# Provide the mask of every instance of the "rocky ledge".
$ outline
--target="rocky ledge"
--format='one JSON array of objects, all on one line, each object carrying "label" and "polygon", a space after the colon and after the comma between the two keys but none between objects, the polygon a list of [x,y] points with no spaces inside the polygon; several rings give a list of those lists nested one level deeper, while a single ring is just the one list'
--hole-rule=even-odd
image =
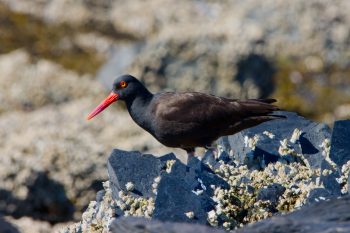
[{"label": "rocky ledge", "polygon": [[[109,181],[104,182],[104,190],[98,192],[96,201],[92,201],[82,217],[82,221],[66,228],[63,232],[138,232],[146,229],[150,232],[191,232],[194,226],[197,232],[220,232],[224,230],[233,230],[239,228],[237,232],[264,232],[267,225],[286,230],[293,228],[294,232],[301,232],[305,229],[318,229],[322,224],[322,229],[350,229],[348,186],[350,166],[350,148],[348,144],[350,133],[350,121],[337,121],[332,132],[328,126],[311,121],[289,112],[279,112],[287,116],[287,120],[278,120],[265,123],[237,134],[219,139],[216,150],[209,150],[200,158],[193,158],[186,165],[179,161],[173,153],[159,157],[134,151],[130,152],[114,149],[108,160]],[[245,227],[244,225],[302,208],[300,210],[288,215],[273,218]],[[332,208],[332,213],[328,213],[328,208]],[[220,229],[214,229],[207,226],[213,226]],[[202,229],[198,224],[203,225]]]}]

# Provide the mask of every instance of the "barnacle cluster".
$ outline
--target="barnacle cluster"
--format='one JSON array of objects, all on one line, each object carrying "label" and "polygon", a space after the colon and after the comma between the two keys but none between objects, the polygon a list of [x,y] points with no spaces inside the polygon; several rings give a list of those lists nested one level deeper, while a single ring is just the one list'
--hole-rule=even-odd
[{"label": "barnacle cluster", "polygon": [[169,173],[170,173],[173,165],[175,164],[176,160],[167,160],[166,163],[166,172]]},{"label": "barnacle cluster", "polygon": [[[304,204],[310,190],[320,186],[316,178],[320,176],[320,169],[313,170],[299,163],[293,163],[288,165],[278,161],[277,163],[268,165],[264,170],[249,170],[245,164],[237,167],[223,163],[214,171],[230,184],[230,189],[215,188],[213,200],[217,203],[215,209],[208,213],[208,222],[213,226],[221,225],[227,229],[232,229],[241,225],[267,218],[277,211],[283,212],[292,210],[299,207]],[[258,200],[257,197],[260,189],[265,188],[269,185],[274,183],[281,184],[286,190],[279,198],[278,204],[274,206],[269,200]]]},{"label": "barnacle cluster", "polygon": [[341,171],[341,175],[339,179],[337,179],[338,183],[341,185],[342,189],[341,191],[343,195],[344,194],[349,193],[349,181],[348,183],[350,172],[350,161],[347,162],[347,163],[343,165]]},{"label": "barnacle cluster", "polygon": [[[225,180],[229,185],[229,189],[225,189],[218,187],[214,188],[214,194],[212,198],[216,203],[215,209],[209,212],[207,219],[210,224],[214,226],[221,226],[227,229],[233,229],[252,222],[267,218],[277,212],[288,212],[298,208],[305,204],[311,190],[318,188],[324,188],[320,181],[321,169],[311,168],[308,162],[304,156],[294,150],[290,143],[298,143],[302,131],[296,128],[290,138],[281,141],[279,150],[280,158],[276,163],[270,163],[261,170],[254,169],[250,169],[245,165],[238,165],[226,163],[219,161],[219,165],[215,166],[214,172]],[[280,195],[276,195],[277,201],[263,200],[258,198],[259,192],[264,189],[273,184],[277,184],[282,186],[284,190]],[[350,171],[350,162],[342,167],[342,175],[338,182],[343,183],[343,193],[348,191],[347,182]],[[323,149],[324,158],[334,164],[329,157],[330,142],[327,138],[320,147]],[[259,138],[256,134],[253,138],[245,137],[245,146],[254,149],[258,142]],[[294,157],[294,160],[288,159],[288,155]],[[269,136],[267,131],[264,135]]]},{"label": "barnacle cluster", "polygon": [[104,191],[103,195],[102,200],[98,202],[94,201],[91,201],[88,207],[82,216],[82,220],[79,222],[68,226],[60,231],[62,233],[78,233],[82,232],[101,233],[108,233],[108,227],[112,219],[115,215],[116,205],[115,201],[113,200],[111,190],[109,186],[109,181],[105,181],[107,182],[103,182]]},{"label": "barnacle cluster", "polygon": [[147,218],[151,218],[154,208],[154,200],[151,196],[151,198],[137,197],[130,195],[127,193],[123,191],[119,191],[118,195],[120,199],[116,201],[116,206],[120,208],[120,209],[124,211],[124,216],[143,216]]}]

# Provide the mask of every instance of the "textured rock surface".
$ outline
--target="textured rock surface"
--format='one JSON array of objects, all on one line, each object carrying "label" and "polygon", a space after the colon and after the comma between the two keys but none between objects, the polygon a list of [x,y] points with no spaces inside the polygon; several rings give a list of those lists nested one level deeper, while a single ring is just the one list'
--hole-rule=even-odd
[{"label": "textured rock surface", "polygon": [[[231,232],[244,233],[263,233],[292,232],[299,233],[318,232],[322,233],[331,232],[348,232],[350,229],[349,213],[350,196],[346,196],[339,199],[332,199],[328,201],[324,201],[310,206],[303,207],[302,209],[286,215],[273,217]],[[123,217],[111,221],[110,229],[113,233],[122,232],[126,233],[130,232],[137,233],[146,231],[152,233],[156,233],[199,232],[208,233],[225,232],[217,229],[212,229],[194,224],[172,223],[166,223],[153,220],[152,221],[140,218],[128,217]]]},{"label": "textured rock surface", "polygon": [[[321,233],[336,232],[350,232],[350,196],[346,196],[340,199],[333,199],[329,201],[316,204],[311,206],[305,207],[293,213],[282,216],[273,217],[269,219],[243,227],[242,228],[231,232],[240,233],[278,233],[283,232],[306,233],[312,233],[317,232]],[[146,231],[152,233],[182,233],[196,232],[209,233],[224,232],[226,231],[215,230],[191,224],[162,223],[155,221],[148,221],[144,219],[137,219],[128,217],[114,220],[111,225],[111,231],[114,233],[122,232],[129,233],[140,233]]]},{"label": "textured rock surface", "polygon": [[284,232],[307,233],[312,233],[317,232],[321,233],[336,232],[350,232],[350,196],[346,196],[339,199],[333,199],[329,201],[316,204],[312,206],[305,207],[300,210],[290,214],[271,218],[245,227],[233,232],[242,233],[273,233]]},{"label": "textured rock surface", "polygon": [[344,121],[339,121],[335,122],[331,142],[332,140],[332,146],[330,152],[330,159],[333,160],[336,165],[340,168],[347,163],[350,159],[350,146],[349,142],[350,136],[350,120],[346,120]]},{"label": "textured rock surface", "polygon": [[[259,167],[255,166],[248,167],[251,161],[244,159],[238,161],[228,146],[223,146],[223,138],[218,147],[219,155],[207,151],[201,162],[195,158],[190,160],[187,165],[182,164],[174,155],[170,154],[157,158],[149,154],[143,154],[139,152],[129,152],[118,150],[113,151],[108,161],[108,169],[110,180],[104,184],[105,190],[98,193],[96,201],[92,202],[84,214],[81,222],[68,227],[62,232],[78,232],[82,230],[98,230],[106,231],[115,217],[120,221],[120,225],[114,224],[115,229],[131,230],[138,226],[149,230],[163,229],[161,224],[156,222],[149,225],[143,220],[139,223],[129,225],[129,219],[119,217],[130,216],[144,217],[163,221],[197,223],[221,227],[229,230],[282,213],[289,212],[303,207],[303,211],[290,215],[293,219],[288,221],[301,221],[302,217],[298,217],[306,212],[311,215],[314,207],[308,212],[309,205],[332,199],[341,195],[341,191],[345,194],[347,190],[350,167],[348,161],[338,173],[337,185],[332,192],[322,178],[330,172],[321,166],[311,166],[302,159],[303,152],[307,151],[300,145],[299,154],[300,159],[284,159],[284,152],[292,153],[292,147],[288,148],[284,143],[279,143],[284,147],[276,150],[281,154],[275,155],[281,158]],[[291,113],[284,113],[292,117],[290,121],[286,120],[285,130],[290,133],[281,134],[257,130],[259,126],[252,129],[258,136],[267,136],[270,140],[265,140],[258,144],[258,140],[249,141],[249,138],[235,145],[243,147],[245,143],[254,150],[260,145],[264,148],[265,143],[277,141],[287,141],[294,144],[300,144],[301,135],[310,140],[307,146],[318,144],[320,160],[330,165],[335,164],[329,157],[330,145],[330,131],[328,127],[306,120]],[[287,127],[291,123],[293,127],[302,126],[303,132]],[[336,224],[341,224],[331,222],[327,227],[334,228]],[[333,219],[330,215],[324,217],[325,221]],[[276,120],[276,128],[281,128],[280,123]],[[249,157],[249,153],[241,156]],[[340,213],[346,210],[340,208]],[[341,204],[334,204],[336,208]],[[282,217],[282,223],[286,222]],[[254,139],[254,135],[249,135]]]},{"label": "textured rock surface", "polygon": [[223,233],[227,231],[212,228],[195,224],[176,223],[166,222],[162,222],[154,220],[150,221],[142,218],[129,217],[125,218],[120,218],[113,220],[111,224],[110,229],[112,233],[117,233],[121,232],[126,233],[145,233],[143,232],[152,233],[194,233],[192,232],[201,233]]},{"label": "textured rock surface", "polygon": [[341,191],[341,193],[348,193],[349,187],[347,182],[350,170],[350,147],[348,141],[350,134],[349,128],[350,124],[350,121],[346,120],[346,121],[335,121],[331,142],[331,147],[328,153],[329,159],[322,162],[322,181],[329,193],[339,195]]},{"label": "textured rock surface", "polygon": [[314,122],[297,115],[296,113],[286,112],[279,112],[275,113],[287,116],[287,119],[273,121],[264,123],[256,127],[248,129],[234,135],[226,137],[222,137],[219,142],[223,147],[224,150],[232,154],[236,161],[241,164],[245,164],[251,167],[260,168],[264,168],[268,163],[277,161],[282,159],[289,162],[300,161],[313,168],[320,168],[322,161],[326,158],[323,154],[324,149],[322,146],[323,142],[331,137],[331,133],[330,129],[327,125]]},{"label": "textured rock surface", "polygon": [[[101,187],[101,180],[107,179],[105,160],[110,149],[116,147],[129,150],[151,151],[158,154],[163,154],[174,150],[162,147],[146,133],[137,128],[126,113],[111,108],[91,124],[86,124],[82,119],[105,95],[97,82],[92,80],[92,75],[81,75],[62,67],[68,67],[82,73],[94,73],[116,42],[121,44],[112,58],[107,69],[103,80],[114,78],[117,73],[127,70],[141,77],[154,91],[166,88],[182,90],[188,89],[215,93],[227,96],[262,96],[270,94],[271,77],[276,67],[270,63],[276,60],[284,65],[286,56],[298,60],[298,67],[293,62],[289,71],[283,71],[276,79],[289,82],[285,89],[275,88],[291,97],[291,85],[303,94],[299,102],[293,102],[299,111],[303,103],[313,114],[322,113],[329,117],[333,112],[322,111],[325,105],[335,107],[335,116],[343,118],[349,117],[349,81],[348,77],[349,51],[349,13],[350,5],[348,1],[316,0],[287,2],[283,0],[251,1],[179,1],[175,4],[168,0],[138,1],[105,0],[101,1],[43,0],[0,0],[13,10],[27,13],[35,17],[18,14],[3,14],[5,8],[1,5],[0,52],[16,51],[0,55],[0,165],[0,192],[5,198],[0,200],[1,212],[11,214],[20,213],[51,221],[64,221],[71,215],[70,208],[73,203],[77,211],[74,215],[80,219],[80,213]],[[248,200],[254,203],[257,192],[264,189],[273,182],[286,183],[286,191],[279,199],[288,200],[287,196],[297,195],[300,201],[314,202],[348,191],[349,163],[340,167],[326,159],[321,164],[322,175],[319,183],[317,170],[309,170],[299,163],[290,170],[279,164],[255,174],[243,169],[234,181],[247,188],[247,193],[254,193],[253,198],[242,198],[251,211]],[[220,159],[234,167],[238,164],[228,152],[220,153]],[[320,89],[326,93],[320,104],[310,104],[309,99],[319,98],[319,93],[311,94]],[[301,179],[308,179],[306,187],[291,176],[302,170]],[[275,173],[286,169],[287,178],[281,180]],[[39,182],[38,174],[45,174],[45,182]],[[45,191],[46,184],[53,188],[54,192]],[[35,209],[49,209],[40,215]],[[136,48],[139,42],[144,43],[140,51]],[[282,104],[289,102],[276,95]],[[257,181],[259,175],[269,182]],[[318,166],[318,159],[310,161]],[[318,185],[311,189],[311,181]],[[325,154],[330,144],[325,143]],[[298,192],[299,187],[303,195],[291,193]],[[335,96],[328,93],[334,88]],[[104,127],[112,122],[114,127]],[[213,169],[220,169],[220,162]],[[241,190],[236,190],[233,194],[238,195]],[[313,85],[304,85],[313,80]],[[295,205],[287,202],[288,208]],[[30,227],[24,227],[20,229],[26,231]],[[331,100],[334,104],[324,104]],[[313,144],[318,151],[320,146]],[[289,187],[293,182],[298,184]]]},{"label": "textured rock surface", "polygon": [[[151,155],[144,155],[138,152],[127,152],[118,150],[114,150],[108,161],[108,168],[112,192],[115,199],[121,201],[121,206],[126,203],[120,194],[125,193],[135,198],[141,197],[154,200],[154,207],[151,213],[138,213],[138,209],[126,212],[131,215],[149,215],[156,219],[164,221],[189,222],[205,224],[207,221],[207,212],[213,209],[215,204],[211,199],[214,191],[211,186],[224,188],[229,186],[222,179],[213,174],[196,159],[192,160],[189,166],[183,164],[172,154],[167,155],[157,158]],[[128,183],[134,184],[132,190],[128,190]]]}]

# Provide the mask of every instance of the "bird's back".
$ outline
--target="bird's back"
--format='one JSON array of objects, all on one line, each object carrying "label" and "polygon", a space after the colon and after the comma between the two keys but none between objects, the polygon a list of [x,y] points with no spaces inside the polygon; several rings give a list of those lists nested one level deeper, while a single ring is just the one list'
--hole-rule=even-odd
[{"label": "bird's back", "polygon": [[202,93],[194,92],[174,93],[176,92],[167,92],[155,95],[152,104],[151,109],[155,124],[153,128],[153,135],[162,143],[168,146],[175,147],[196,147],[209,145],[220,136],[233,134],[242,130],[259,124],[263,122],[278,118],[280,116],[270,115],[279,108],[271,104],[276,101],[272,99],[258,100],[260,99],[240,100],[224,98]]}]

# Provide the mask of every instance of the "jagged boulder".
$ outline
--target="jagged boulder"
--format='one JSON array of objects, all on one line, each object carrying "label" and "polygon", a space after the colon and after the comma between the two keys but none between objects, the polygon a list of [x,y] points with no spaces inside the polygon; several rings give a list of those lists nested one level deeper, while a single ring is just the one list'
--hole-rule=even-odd
[{"label": "jagged boulder", "polygon": [[[348,192],[350,167],[347,159],[336,163],[328,153],[347,150],[347,145],[343,139],[347,133],[347,122],[337,122],[331,143],[331,130],[325,125],[310,121],[293,113],[277,112],[288,116],[286,120],[271,121],[228,137],[220,138],[218,145],[218,151],[208,150],[200,161],[196,158],[190,159],[186,165],[180,162],[173,153],[159,157],[134,151],[130,152],[114,149],[108,160],[109,181],[105,183],[104,190],[99,192],[96,201],[90,204],[81,222],[67,228],[65,232],[76,232],[94,229],[124,229],[126,233],[138,227],[151,231],[167,232],[173,228],[187,230],[191,229],[191,225],[181,225],[185,223],[196,223],[232,230],[242,225],[265,219],[271,216],[303,208],[300,212],[290,215],[292,220],[287,217],[281,219],[281,224],[288,230],[290,226],[297,232],[302,232],[303,226],[318,227],[297,216],[304,216],[309,206],[327,200],[331,200]],[[327,229],[333,229],[341,223],[337,222],[338,216],[334,216],[334,222],[329,214],[324,218]],[[127,216],[149,218],[151,221],[126,218]],[[293,221],[293,226],[284,225],[284,221]],[[156,221],[173,223],[164,225]],[[316,220],[321,221],[320,215],[316,215]],[[311,207],[310,213],[318,208]],[[334,209],[338,208],[338,204],[334,204]],[[207,232],[207,228],[203,228],[203,232]],[[180,222],[180,226],[174,223]]]},{"label": "jagged boulder", "polygon": [[287,119],[276,120],[264,123],[252,128],[247,129],[233,135],[227,137],[223,137],[219,140],[219,144],[223,147],[223,150],[232,154],[234,158],[238,163],[247,165],[249,167],[254,167],[258,169],[264,168],[268,163],[283,160],[287,162],[292,162],[299,161],[313,168],[320,168],[325,156],[323,153],[324,149],[322,145],[326,139],[330,139],[331,135],[331,130],[327,125],[315,122],[300,116],[292,112],[276,112],[277,115],[285,115]]},{"label": "jagged boulder", "polygon": [[144,154],[137,152],[129,152],[118,150],[114,150],[108,160],[108,170],[113,198],[121,202],[121,206],[127,205],[128,198],[134,199],[147,199],[153,202],[152,212],[148,207],[144,213],[137,207],[126,210],[122,210],[123,214],[140,215],[152,215],[153,219],[158,219],[163,221],[184,222],[189,222],[207,224],[207,212],[214,209],[215,203],[211,198],[214,192],[215,187],[227,188],[228,184],[202,163],[198,159],[194,158],[188,167],[176,158],[174,154],[170,154],[157,158],[152,155]]}]

